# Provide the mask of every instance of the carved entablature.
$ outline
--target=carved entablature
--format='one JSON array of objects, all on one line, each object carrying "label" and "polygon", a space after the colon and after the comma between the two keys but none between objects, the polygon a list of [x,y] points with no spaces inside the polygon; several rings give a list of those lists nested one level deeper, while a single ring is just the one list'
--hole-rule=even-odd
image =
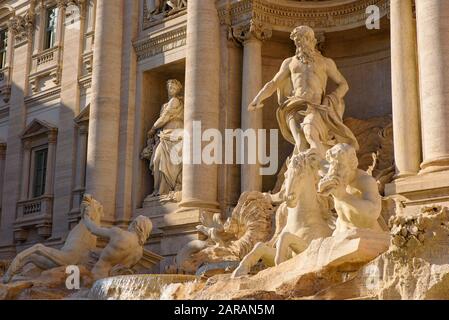
[{"label": "carved entablature", "polygon": [[152,26],[167,20],[178,16],[186,13],[187,3],[188,0],[144,0],[143,3],[143,20],[142,25],[144,30]]},{"label": "carved entablature", "polygon": [[243,25],[248,25],[251,21],[255,23],[262,23],[270,26],[277,31],[289,32],[298,25],[307,25],[313,28],[317,31],[323,31],[328,32],[345,30],[365,25],[366,21],[369,15],[365,10],[371,5],[379,6],[381,18],[389,13],[389,0],[358,0],[350,1],[338,0],[331,3],[328,1],[292,1],[279,3],[275,3],[271,0],[241,0],[239,1],[232,1],[231,5],[224,2],[218,9],[221,23],[229,26],[236,27]]},{"label": "carved entablature", "polygon": [[154,37],[150,37],[139,40],[134,43],[134,47],[137,55],[137,60],[140,61],[147,59],[161,53],[169,51],[186,45],[187,28],[185,25],[173,30]]},{"label": "carved entablature", "polygon": [[15,40],[15,46],[19,46],[29,41],[32,37],[32,33],[34,28],[35,22],[35,15],[34,10],[29,10],[23,15],[18,15],[11,18],[8,23],[8,27],[11,31],[14,36]]}]

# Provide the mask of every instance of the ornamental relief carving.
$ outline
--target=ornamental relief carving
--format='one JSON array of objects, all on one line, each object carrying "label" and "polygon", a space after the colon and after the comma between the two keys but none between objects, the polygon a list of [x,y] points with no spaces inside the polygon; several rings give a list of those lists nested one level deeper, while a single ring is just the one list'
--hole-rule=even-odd
[{"label": "ornamental relief carving", "polygon": [[250,23],[233,27],[232,28],[232,34],[235,39],[241,42],[244,42],[252,39],[256,39],[262,41],[269,39],[272,35],[272,30],[270,26],[264,24],[257,21],[251,20]]},{"label": "ornamental relief carving", "polygon": [[288,6],[274,3],[268,0],[242,0],[218,9],[221,23],[229,25],[236,26],[254,21],[267,25],[271,25],[275,29],[288,32],[295,27],[299,25],[308,25],[316,30],[329,31],[343,30],[359,26],[364,25],[368,16],[366,12],[366,8],[371,5],[379,6],[382,17],[388,14],[389,10],[389,0],[361,0],[339,4],[325,5],[319,2],[313,3],[309,2],[305,3],[297,1],[294,5]]},{"label": "ornamental relief carving", "polygon": [[161,53],[166,52],[183,46],[186,44],[187,26],[183,26],[179,28],[168,32],[156,37],[152,38],[146,38],[135,42],[134,46],[137,56],[137,60],[141,61]]},{"label": "ornamental relief carving", "polygon": [[8,27],[14,35],[15,41],[16,46],[20,45],[26,42],[31,39],[35,23],[35,14],[33,10],[29,10],[22,16],[18,15],[11,18],[8,23]]}]

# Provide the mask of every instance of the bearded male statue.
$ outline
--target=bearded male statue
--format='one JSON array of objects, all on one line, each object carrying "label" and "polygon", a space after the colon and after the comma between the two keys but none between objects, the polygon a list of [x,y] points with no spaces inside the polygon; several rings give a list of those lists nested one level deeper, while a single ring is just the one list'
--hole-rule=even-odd
[{"label": "bearded male statue", "polygon": [[[297,48],[295,56],[289,58],[284,61],[279,71],[271,81],[267,83],[250,104],[248,110],[253,111],[263,107],[262,102],[268,98],[277,90],[279,107],[277,114],[280,129],[284,138],[295,146],[295,153],[301,152],[311,148],[316,149],[320,156],[324,158],[325,152],[332,146],[338,143],[346,143],[351,145],[357,150],[359,146],[355,137],[349,128],[344,125],[342,119],[345,107],[343,99],[349,89],[347,82],[337,68],[333,60],[325,57],[316,49],[317,41],[313,30],[307,26],[299,26],[292,31],[291,37]],[[337,86],[336,91],[326,95],[326,88],[329,79],[335,82]]]},{"label": "bearded male statue", "polygon": [[338,216],[336,223],[336,227],[333,235],[355,229],[370,229],[376,231],[383,231],[378,221],[381,213],[382,204],[382,200],[376,180],[365,171],[358,169],[358,161],[354,147],[347,144],[338,144],[326,152],[326,159],[329,164],[327,174],[319,181],[318,190],[321,195],[333,197],[335,209]]}]

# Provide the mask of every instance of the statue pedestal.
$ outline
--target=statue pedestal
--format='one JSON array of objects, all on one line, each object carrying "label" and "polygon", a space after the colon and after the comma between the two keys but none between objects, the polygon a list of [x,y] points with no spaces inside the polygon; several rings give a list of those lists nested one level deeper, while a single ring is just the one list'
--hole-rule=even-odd
[{"label": "statue pedestal", "polygon": [[168,195],[156,196],[152,196],[150,195],[146,197],[144,201],[141,209],[138,209],[139,213],[149,217],[171,213],[177,210],[180,198],[181,192],[173,192]]},{"label": "statue pedestal", "polygon": [[327,238],[314,240],[305,251],[280,265],[266,269],[253,276],[247,276],[239,278],[231,279],[229,274],[217,276],[215,283],[191,298],[196,299],[225,299],[252,298],[256,297],[261,293],[270,293],[272,298],[293,297],[298,298],[312,296],[324,289],[342,282],[355,273],[364,265],[368,263],[387,250],[390,243],[390,235],[385,232],[379,232],[366,229],[355,229]]},{"label": "statue pedestal", "polygon": [[200,233],[196,230],[196,226],[200,224],[201,216],[208,213],[210,211],[193,208],[185,209],[179,208],[179,203],[174,201],[178,193],[174,193],[168,196],[148,197],[144,200],[142,208],[137,209],[134,214],[135,216],[143,215],[149,217],[153,224],[153,230],[150,236],[146,249],[161,255],[164,259],[160,262],[160,272],[164,272],[166,267],[173,264],[173,259],[182,247],[189,242],[200,238]]}]

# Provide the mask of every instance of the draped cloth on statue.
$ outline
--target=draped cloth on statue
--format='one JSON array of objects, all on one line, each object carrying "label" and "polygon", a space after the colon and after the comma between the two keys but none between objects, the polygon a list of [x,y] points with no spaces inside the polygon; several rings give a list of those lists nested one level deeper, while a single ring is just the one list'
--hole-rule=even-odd
[{"label": "draped cloth on statue", "polygon": [[166,129],[158,133],[159,141],[156,145],[150,164],[150,169],[155,173],[157,172],[160,176],[154,179],[160,179],[159,186],[164,182],[168,190],[161,190],[161,193],[173,190],[177,191],[180,189],[182,182],[182,129]]},{"label": "draped cloth on statue", "polygon": [[343,99],[339,99],[335,94],[329,94],[323,100],[322,105],[313,104],[299,97],[288,97],[280,105],[277,111],[277,118],[281,132],[284,138],[291,143],[295,145],[295,141],[291,132],[288,124],[293,116],[298,123],[302,123],[301,126],[308,124],[312,125],[318,131],[320,140],[324,145],[332,146],[338,143],[346,143],[352,146],[357,150],[360,148],[356,138],[352,132],[343,122],[342,118],[345,107]]}]

